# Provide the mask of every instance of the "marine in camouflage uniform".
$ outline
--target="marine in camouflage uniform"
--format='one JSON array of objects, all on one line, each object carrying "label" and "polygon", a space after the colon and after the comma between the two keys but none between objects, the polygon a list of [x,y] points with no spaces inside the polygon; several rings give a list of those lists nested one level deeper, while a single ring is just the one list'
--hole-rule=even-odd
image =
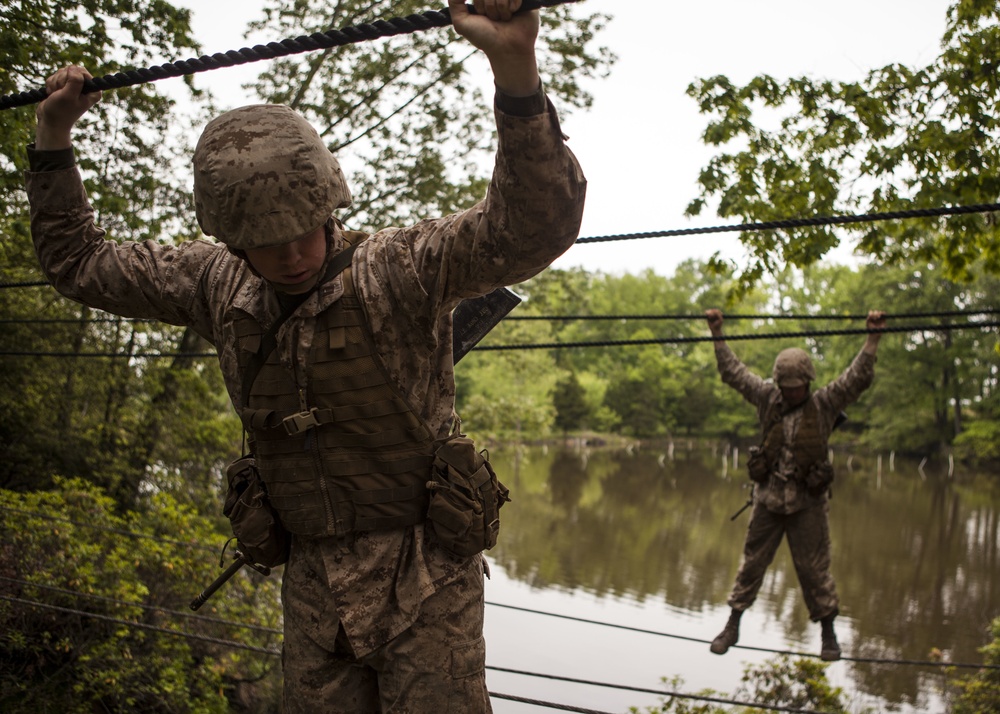
[{"label": "marine in camouflage uniform", "polygon": [[[855,401],[872,384],[880,331],[869,332],[863,348],[848,368],[832,383],[810,393],[810,386],[816,376],[809,354],[799,348],[784,349],[776,358],[771,382],[752,373],[736,356],[722,338],[723,314],[717,309],[705,313],[714,341],[717,364],[723,382],[737,390],[756,409],[762,428],[762,445],[750,461],[751,478],[755,481],[752,510],[744,547],[744,557],[728,602],[732,610],[724,630],[712,641],[711,652],[723,654],[738,641],[741,614],[753,604],[768,568],[782,540],[786,536],[811,620],[821,623],[821,658],[828,661],[841,658],[833,622],[839,611],[839,602],[830,568],[831,550],[828,521],[829,487],[834,473],[828,459],[828,440],[842,409]],[[879,330],[885,326],[885,314],[874,310],[868,314],[867,329]]]},{"label": "marine in camouflage uniform", "polygon": [[[35,248],[46,277],[65,296],[115,314],[189,326],[215,345],[231,401],[256,441],[261,472],[293,539],[283,578],[285,712],[490,712],[485,679],[483,556],[457,557],[444,549],[427,523],[380,529],[378,511],[384,500],[408,518],[427,496],[410,487],[393,489],[394,479],[422,480],[436,442],[449,436],[455,423],[451,312],[460,301],[535,276],[575,242],[582,215],[586,182],[539,82],[533,46],[539,27],[537,12],[512,15],[520,0],[476,0],[477,17],[469,14],[461,1],[449,0],[455,29],[489,56],[497,87],[496,108],[499,147],[488,197],[465,212],[365,236],[346,231],[332,214],[351,200],[336,162],[312,128],[288,108],[265,105],[226,112],[207,126],[195,154],[196,208],[203,231],[222,242],[194,241],[171,247],[154,241],[116,244],[96,224],[72,154],[71,129],[99,95],[80,93],[86,70],[69,66],[49,77],[26,178]],[[245,400],[242,385],[248,359],[283,309],[292,313],[277,333],[277,345]],[[328,275],[327,266],[350,244],[357,244],[347,271]],[[281,428],[288,408],[317,421],[296,431]]]}]

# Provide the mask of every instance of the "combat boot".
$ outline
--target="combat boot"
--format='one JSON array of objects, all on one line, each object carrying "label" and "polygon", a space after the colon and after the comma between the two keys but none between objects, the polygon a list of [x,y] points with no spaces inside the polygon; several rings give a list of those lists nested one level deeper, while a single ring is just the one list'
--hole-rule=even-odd
[{"label": "combat boot", "polygon": [[739,625],[742,612],[733,608],[728,621],[721,633],[712,641],[710,648],[710,652],[721,655],[726,653],[730,647],[736,644],[739,638]]},{"label": "combat boot", "polygon": [[820,656],[823,661],[838,661],[841,657],[841,649],[837,640],[833,625],[835,615],[831,615],[821,620],[821,651]]}]

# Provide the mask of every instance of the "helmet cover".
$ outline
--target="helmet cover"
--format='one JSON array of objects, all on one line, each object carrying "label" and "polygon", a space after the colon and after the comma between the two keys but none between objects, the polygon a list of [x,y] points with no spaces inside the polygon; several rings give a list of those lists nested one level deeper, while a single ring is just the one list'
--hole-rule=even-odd
[{"label": "helmet cover", "polygon": [[298,239],[326,222],[334,210],[350,206],[351,197],[339,163],[323,142],[317,131],[301,115],[285,105],[253,105],[231,110],[210,121],[200,137],[193,156],[196,217],[204,234],[215,237],[232,249],[243,250],[280,245]]},{"label": "helmet cover", "polygon": [[775,361],[773,369],[773,380],[781,388],[792,388],[806,385],[816,378],[814,366],[807,352],[799,348],[787,348],[779,353]]}]

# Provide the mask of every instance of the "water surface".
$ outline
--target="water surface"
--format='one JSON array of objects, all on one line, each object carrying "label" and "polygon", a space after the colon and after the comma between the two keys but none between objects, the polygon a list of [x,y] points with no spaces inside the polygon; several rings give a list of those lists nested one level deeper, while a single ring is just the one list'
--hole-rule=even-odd
[{"label": "water surface", "polygon": [[[707,644],[723,626],[729,613],[726,599],[740,562],[749,510],[730,520],[747,499],[745,470],[733,467],[733,456],[679,444],[674,448],[649,446],[625,451],[594,448],[504,448],[492,450],[490,458],[515,500],[503,509],[500,544],[489,553],[493,574],[487,585],[486,627],[490,691],[600,711],[621,712],[658,703],[656,695],[505,673],[502,668],[647,689],[663,688],[662,678],[682,678],[677,690],[695,693],[708,687],[729,696],[737,689],[744,667],[774,655],[736,647],[723,657],[710,654]],[[839,454],[831,513],[833,570],[841,600],[838,634],[845,657],[979,663],[990,620],[1000,615],[1000,490],[986,477],[932,462],[922,464],[884,456]],[[943,712],[941,667],[841,662],[829,666],[829,678],[844,689],[852,711]],[[810,622],[785,544],[769,570],[758,600],[742,619],[740,646],[819,653],[819,625]],[[546,711],[536,706],[494,699],[497,714]],[[578,620],[615,624],[612,628]]]}]

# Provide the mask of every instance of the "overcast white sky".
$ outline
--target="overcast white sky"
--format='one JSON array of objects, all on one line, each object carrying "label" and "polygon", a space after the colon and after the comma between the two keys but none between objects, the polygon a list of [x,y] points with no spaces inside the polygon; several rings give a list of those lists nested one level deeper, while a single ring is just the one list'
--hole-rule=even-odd
[{"label": "overcast white sky", "polygon": [[[729,223],[709,213],[692,220],[682,215],[687,204],[697,194],[696,177],[711,155],[699,138],[707,122],[684,91],[693,79],[723,74],[739,84],[763,72],[782,78],[805,75],[842,80],[860,79],[870,69],[894,62],[922,66],[937,56],[950,0],[842,0],[836,3],[795,0],[714,0],[710,2],[673,3],[666,0],[583,0],[582,9],[615,16],[600,40],[620,56],[609,78],[589,85],[595,99],[592,110],[563,117],[563,128],[589,179],[588,201],[581,236],[645,232]],[[558,261],[555,267],[635,273],[650,268],[667,276],[685,258],[707,258],[717,251],[739,260],[744,254],[735,234],[677,237],[577,245]],[[192,8],[194,32],[207,54],[248,45],[243,33],[248,20],[258,17],[264,0],[175,0],[175,4]],[[229,105],[236,106],[252,99],[241,92],[240,85],[261,69],[262,63],[195,75],[198,86],[210,87]],[[427,9],[440,9],[446,2],[428,2]],[[483,76],[483,88],[489,90],[490,77]],[[847,249],[837,257],[847,259]]]}]

